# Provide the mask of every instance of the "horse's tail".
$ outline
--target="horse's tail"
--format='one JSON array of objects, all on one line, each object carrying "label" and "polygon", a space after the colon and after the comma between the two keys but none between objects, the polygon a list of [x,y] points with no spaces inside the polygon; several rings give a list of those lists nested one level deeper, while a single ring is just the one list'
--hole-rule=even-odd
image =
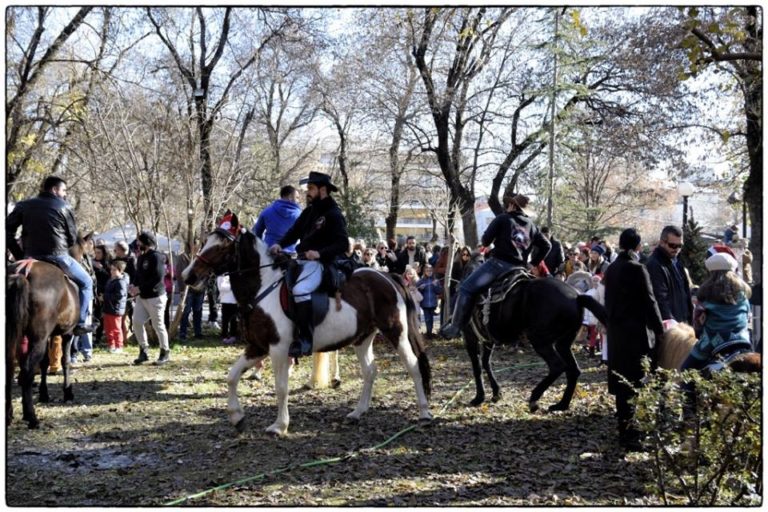
[{"label": "horse's tail", "polygon": [[12,358],[15,351],[19,349],[24,330],[28,322],[29,316],[28,308],[30,291],[29,282],[24,276],[13,274],[8,276],[7,281],[6,310],[6,339],[8,344],[7,351],[7,356]]},{"label": "horse's tail", "polygon": [[388,274],[395,282],[404,301],[406,306],[407,318],[408,338],[412,349],[417,357],[419,369],[422,377],[422,382],[426,396],[431,396],[431,368],[427,354],[425,345],[418,326],[418,310],[408,290],[402,277],[397,274]]},{"label": "horse's tail", "polygon": [[581,294],[576,297],[577,304],[581,309],[585,308],[590,310],[593,313],[600,323],[607,326],[607,314],[604,306],[592,297],[584,294]]}]

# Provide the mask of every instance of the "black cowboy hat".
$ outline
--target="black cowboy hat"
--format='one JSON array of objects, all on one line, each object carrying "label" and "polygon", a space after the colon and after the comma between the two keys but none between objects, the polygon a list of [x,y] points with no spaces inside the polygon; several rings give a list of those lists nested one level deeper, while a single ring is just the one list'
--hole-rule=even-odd
[{"label": "black cowboy hat", "polygon": [[334,192],[338,190],[336,186],[331,183],[330,176],[326,174],[313,171],[309,173],[309,177],[305,180],[307,184],[314,184],[318,186],[326,186],[329,192]]}]

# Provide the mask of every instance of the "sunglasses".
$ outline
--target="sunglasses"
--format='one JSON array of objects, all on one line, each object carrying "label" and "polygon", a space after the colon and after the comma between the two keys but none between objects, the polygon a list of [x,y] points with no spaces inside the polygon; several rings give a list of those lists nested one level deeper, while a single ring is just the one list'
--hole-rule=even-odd
[{"label": "sunglasses", "polygon": [[667,245],[669,248],[674,250],[679,249],[683,247],[683,244],[673,243],[669,243],[671,242],[664,241],[665,245]]}]

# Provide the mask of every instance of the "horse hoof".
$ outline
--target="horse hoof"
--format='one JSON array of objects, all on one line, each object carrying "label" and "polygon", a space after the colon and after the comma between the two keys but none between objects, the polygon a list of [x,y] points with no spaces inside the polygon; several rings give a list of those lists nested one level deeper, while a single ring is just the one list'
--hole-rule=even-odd
[{"label": "horse hoof", "polygon": [[63,397],[64,402],[74,401],[74,395],[72,391],[70,389],[69,391],[65,390],[64,395],[64,399]]},{"label": "horse hoof", "polygon": [[48,403],[50,402],[50,398],[48,394],[41,394],[39,397],[39,402],[42,403]]},{"label": "horse hoof", "polygon": [[428,416],[420,417],[419,420],[419,424],[422,425],[428,425],[432,424],[433,420],[433,418],[431,414]]},{"label": "horse hoof", "polygon": [[345,418],[345,423],[350,424],[359,424],[360,420],[360,418],[355,416],[349,415],[348,414]]},{"label": "horse hoof", "polygon": [[238,433],[238,434],[242,434],[245,430],[246,424],[245,418],[241,418],[235,425],[235,428]]},{"label": "horse hoof", "polygon": [[477,397],[476,397],[472,400],[469,403],[470,406],[475,407],[479,406],[485,401],[484,396],[479,396]]},{"label": "horse hoof", "polygon": [[30,430],[34,429],[38,429],[40,424],[39,425],[39,421],[36,419],[28,422],[28,427]]},{"label": "horse hoof", "polygon": [[563,405],[558,403],[553,405],[548,408],[548,411],[552,412],[557,411],[564,411],[568,410],[568,406]]},{"label": "horse hoof", "polygon": [[537,402],[533,402],[529,403],[529,412],[532,413],[533,413],[539,410],[539,406]]},{"label": "horse hoof", "polygon": [[335,389],[341,386],[341,380],[339,379],[333,379],[331,383],[331,388]]},{"label": "horse hoof", "polygon": [[496,403],[500,401],[502,397],[501,393],[496,393],[498,394],[494,394],[491,400],[494,403]]}]

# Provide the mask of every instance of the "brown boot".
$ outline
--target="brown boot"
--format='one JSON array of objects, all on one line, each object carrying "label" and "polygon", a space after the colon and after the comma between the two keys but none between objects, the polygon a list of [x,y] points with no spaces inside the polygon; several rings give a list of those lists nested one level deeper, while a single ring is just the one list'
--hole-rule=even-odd
[{"label": "brown boot", "polygon": [[48,345],[49,365],[48,374],[56,374],[61,369],[62,351],[62,340],[61,336],[53,336],[50,340]]}]

